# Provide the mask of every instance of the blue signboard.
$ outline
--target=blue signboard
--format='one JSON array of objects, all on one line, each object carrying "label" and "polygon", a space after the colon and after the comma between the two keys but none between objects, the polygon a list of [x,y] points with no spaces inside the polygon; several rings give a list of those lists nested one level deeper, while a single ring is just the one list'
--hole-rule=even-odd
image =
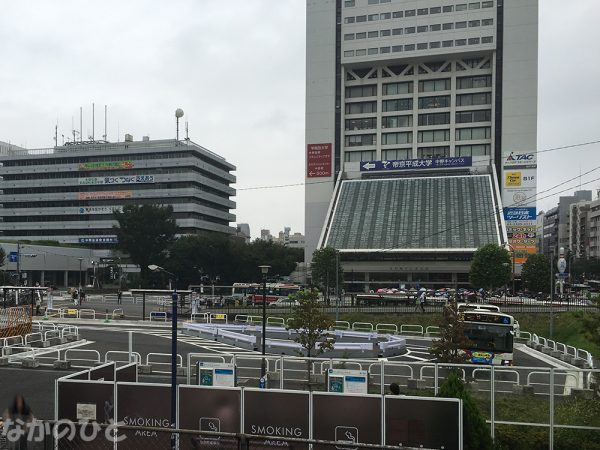
[{"label": "blue signboard", "polygon": [[8,256],[8,261],[12,263],[14,263],[18,262],[19,256],[18,258],[18,253],[13,251],[14,252],[10,252]]},{"label": "blue signboard", "polygon": [[523,207],[521,208],[504,208],[504,219],[507,221],[529,221],[536,220],[536,207]]},{"label": "blue signboard", "polygon": [[118,240],[116,236],[114,237],[83,237],[79,238],[79,243],[84,244],[114,244],[118,243]]},{"label": "blue signboard", "polygon": [[468,167],[472,166],[472,157],[468,156],[463,157],[452,157],[430,158],[423,159],[401,160],[369,161],[364,161],[360,163],[360,171],[376,171],[399,170],[432,169]]}]

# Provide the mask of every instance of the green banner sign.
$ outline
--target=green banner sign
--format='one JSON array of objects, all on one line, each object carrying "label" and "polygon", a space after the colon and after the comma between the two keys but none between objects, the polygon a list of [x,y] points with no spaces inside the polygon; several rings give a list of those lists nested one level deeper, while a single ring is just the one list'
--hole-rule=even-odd
[{"label": "green banner sign", "polygon": [[109,170],[128,169],[132,169],[134,166],[133,162],[129,160],[123,161],[113,161],[99,162],[95,162],[79,163],[79,170]]}]

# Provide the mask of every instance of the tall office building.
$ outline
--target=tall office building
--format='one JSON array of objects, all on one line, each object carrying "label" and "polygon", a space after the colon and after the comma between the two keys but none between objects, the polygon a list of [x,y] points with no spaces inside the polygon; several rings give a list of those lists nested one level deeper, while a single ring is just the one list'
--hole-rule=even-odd
[{"label": "tall office building", "polygon": [[[490,204],[494,210],[504,207],[504,216],[496,220],[497,236],[489,241],[508,245],[518,263],[535,251],[536,199],[538,0],[498,0],[466,2],[443,0],[307,0],[306,163],[305,211],[306,215],[306,261],[316,248],[333,244],[331,224],[335,223],[335,210],[341,211],[340,194],[344,194],[343,183],[371,178],[418,178],[457,175],[448,169],[461,168],[463,175],[487,174],[494,182],[489,188],[487,178],[480,186],[493,196]],[[399,208],[408,191],[401,184],[381,185],[365,194],[371,207]],[[338,242],[338,249],[347,253],[371,250],[401,251],[407,245],[371,242],[377,248],[367,249],[362,244]],[[348,207],[348,214],[374,214],[356,209],[361,204],[360,187],[356,184],[356,193],[347,198],[355,209]],[[382,229],[372,228],[375,234],[395,229],[390,225],[401,217],[387,219]],[[474,180],[474,184],[456,195],[479,195]],[[381,205],[381,192],[390,188],[391,203]],[[349,222],[338,224],[348,232]],[[426,183],[418,189],[435,189]],[[418,193],[417,207],[424,198]],[[434,207],[448,208],[448,202]],[[484,241],[468,245],[483,245]]]},{"label": "tall office building", "polygon": [[0,236],[7,240],[54,240],[63,243],[87,244],[96,247],[110,247],[116,243],[113,212],[126,205],[159,204],[172,206],[175,218],[182,234],[191,234],[202,231],[208,231],[234,234],[236,229],[229,224],[236,220],[233,213],[235,190],[231,185],[235,183],[234,166],[218,155],[188,140],[149,140],[135,141],[128,135],[126,142],[117,143],[101,142],[86,142],[35,150],[12,148],[0,156]]}]

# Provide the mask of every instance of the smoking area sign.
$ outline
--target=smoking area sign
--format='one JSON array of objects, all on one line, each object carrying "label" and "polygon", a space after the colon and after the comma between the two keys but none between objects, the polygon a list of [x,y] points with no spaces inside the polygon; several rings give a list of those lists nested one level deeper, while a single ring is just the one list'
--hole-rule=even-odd
[{"label": "smoking area sign", "polygon": [[235,387],[236,383],[236,376],[235,367],[233,364],[223,363],[214,363],[198,362],[197,369],[197,381],[199,386],[218,387]]},{"label": "smoking area sign", "polygon": [[328,368],[327,377],[327,382],[328,392],[338,393],[361,394],[368,394],[368,371],[364,370],[329,369]]}]

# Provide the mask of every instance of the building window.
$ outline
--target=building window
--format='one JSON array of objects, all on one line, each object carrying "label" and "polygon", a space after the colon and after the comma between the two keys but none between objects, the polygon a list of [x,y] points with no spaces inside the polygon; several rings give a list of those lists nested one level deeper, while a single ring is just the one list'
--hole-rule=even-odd
[{"label": "building window", "polygon": [[403,48],[403,46],[401,45],[395,45],[397,46],[393,46],[392,49],[393,52],[402,52]]},{"label": "building window", "polygon": [[447,113],[437,113],[423,114],[419,114],[418,123],[419,126],[426,126],[445,125],[450,123],[450,113],[446,112]]},{"label": "building window", "polygon": [[355,0],[345,0],[344,5],[346,7],[354,7],[355,5]]},{"label": "building window", "polygon": [[441,29],[441,24],[432,24],[434,25],[430,25],[430,27],[429,27],[431,32],[438,31],[442,30]]},{"label": "building window", "polygon": [[491,104],[491,92],[485,93],[461,94],[456,97],[457,102],[457,106],[463,106],[482,105]]},{"label": "building window", "polygon": [[376,145],[376,134],[367,134],[365,135],[351,135],[345,137],[345,145],[348,147],[359,146]]},{"label": "building window", "polygon": [[430,14],[436,14],[441,13],[441,7],[431,7],[429,11]]},{"label": "building window", "polygon": [[430,42],[429,46],[430,46],[431,49],[439,48],[441,47],[441,43],[438,41],[434,42]]},{"label": "building window", "polygon": [[443,12],[445,13],[449,13],[454,11],[454,6],[452,5],[446,5],[448,6],[443,6]]},{"label": "building window", "polygon": [[406,10],[404,11],[405,17],[414,17],[416,13],[417,12],[413,9],[414,10]]},{"label": "building window", "polygon": [[390,149],[382,151],[382,156],[383,160],[401,160],[412,159],[412,149]]},{"label": "building window", "polygon": [[356,22],[359,23],[366,22],[367,18],[366,15],[361,15],[363,16],[356,16]]},{"label": "building window", "polygon": [[354,55],[354,50],[346,50],[348,51],[344,51],[344,57],[353,57]]},{"label": "building window", "polygon": [[417,45],[417,49],[420,50],[426,50],[428,47],[428,43],[418,43]]},{"label": "building window", "polygon": [[354,40],[355,36],[354,33],[350,33],[348,34],[344,34],[344,40]]},{"label": "building window", "polygon": [[427,15],[429,12],[428,8],[419,8],[418,10],[417,8],[417,13],[419,16],[423,15]]},{"label": "building window", "polygon": [[476,37],[478,38],[469,38],[468,40],[468,44],[471,45],[476,45],[480,43],[480,38]]},{"label": "building window", "polygon": [[427,32],[428,30],[428,26],[426,25],[422,25],[424,26],[419,26],[417,27],[417,31],[418,33]]},{"label": "building window", "polygon": [[467,4],[457,4],[456,7],[456,11],[463,11],[467,10]]},{"label": "building window", "polygon": [[408,94],[413,92],[413,82],[400,82],[398,83],[389,83],[383,85],[383,95],[389,95]]},{"label": "building window", "polygon": [[491,121],[491,110],[477,110],[475,111],[462,111],[456,113],[456,123],[464,123],[483,122],[487,122]]},{"label": "building window", "polygon": [[450,150],[449,146],[437,146],[435,147],[418,147],[417,154],[419,159],[429,159],[436,158],[445,157],[449,156],[449,152]]},{"label": "building window", "polygon": [[415,32],[415,27],[409,27],[405,28],[405,34],[414,34]]},{"label": "building window", "polygon": [[391,19],[391,13],[387,12],[389,13],[381,13],[380,16],[380,20],[387,20]]},{"label": "building window", "polygon": [[442,45],[444,48],[453,47],[454,42],[452,40],[442,41]]},{"label": "building window", "polygon": [[368,21],[375,21],[379,20],[379,14],[372,14],[368,16]]},{"label": "building window", "polygon": [[482,37],[481,40],[482,44],[486,44],[493,43],[493,37],[491,36],[485,36],[487,37]]},{"label": "building window", "polygon": [[469,27],[479,27],[481,25],[481,21],[479,20],[472,20],[468,22]]},{"label": "building window", "polygon": [[477,127],[475,128],[466,128],[456,129],[456,140],[459,141],[472,140],[491,139],[491,127]]},{"label": "building window", "polygon": [[444,23],[442,26],[443,30],[452,30],[454,27],[454,23]]},{"label": "building window", "polygon": [[366,37],[366,32],[359,32],[361,33],[356,33],[356,39],[365,39]]},{"label": "building window", "polygon": [[413,44],[408,44],[404,46],[404,50],[407,51],[414,51],[415,49],[415,45]]},{"label": "building window", "polygon": [[472,2],[474,3],[469,3],[469,9],[471,10],[480,9],[481,5],[480,6],[480,2]]},{"label": "building window", "polygon": [[368,4],[370,5],[379,4],[379,0],[368,0]]},{"label": "building window", "polygon": [[483,88],[492,86],[492,75],[481,75],[477,76],[459,77],[457,79],[457,89]]},{"label": "building window", "polygon": [[389,46],[387,47],[380,47],[380,53],[390,53],[390,48]]},{"label": "building window", "polygon": [[369,48],[368,51],[368,55],[375,55],[379,53],[379,49],[377,48]]},{"label": "building window", "polygon": [[380,35],[383,37],[390,36],[391,32],[392,31],[388,29],[386,30],[381,30]]},{"label": "building window", "polygon": [[377,38],[379,36],[379,32],[377,31],[369,31],[368,33],[368,37],[371,38]]},{"label": "building window", "polygon": [[355,23],[355,17],[351,16],[353,17],[347,17],[344,19],[344,23],[346,24],[350,24]]},{"label": "building window", "polygon": [[481,25],[484,26],[489,26],[493,25],[493,19],[491,18],[487,19],[483,19],[481,22]]},{"label": "building window", "polygon": [[443,96],[419,97],[419,109],[445,108],[450,107],[450,98],[451,97],[448,95]]},{"label": "building window", "polygon": [[402,35],[403,33],[403,29],[401,28],[396,28],[392,30],[392,35]]},{"label": "building window", "polygon": [[405,99],[384,100],[382,103],[382,111],[384,112],[399,111],[412,110],[413,105],[412,104],[412,98]]},{"label": "building window", "polygon": [[461,22],[456,22],[455,27],[457,29],[462,29],[467,28],[467,22],[465,21],[459,21]]},{"label": "building window", "polygon": [[365,85],[363,86],[356,86],[346,87],[346,98],[368,97],[377,95],[377,85]]},{"label": "building window", "polygon": [[374,117],[367,118],[347,119],[345,121],[345,129],[349,131],[355,130],[374,129],[377,127],[377,119]]},{"label": "building window", "polygon": [[493,1],[483,1],[482,4],[482,8],[489,8],[493,7]]},{"label": "building window", "polygon": [[377,104],[376,100],[371,102],[366,102],[346,103],[345,108],[345,114],[357,114],[370,113],[377,112]]},{"label": "building window", "polygon": [[446,79],[423,80],[419,82],[419,92],[430,92],[448,90],[451,88],[451,78],[444,78]]},{"label": "building window", "polygon": [[418,143],[439,142],[446,142],[450,140],[450,132],[449,128],[444,130],[426,130],[418,132]]},{"label": "building window", "polygon": [[407,144],[412,143],[412,132],[400,132],[396,133],[382,133],[382,145],[401,144]]},{"label": "building window", "polygon": [[395,18],[402,18],[403,16],[403,11],[396,11],[392,13],[392,17]]},{"label": "building window", "polygon": [[412,127],[412,115],[406,115],[404,116],[386,116],[382,117],[382,128],[399,128]]},{"label": "building window", "polygon": [[348,151],[344,152],[344,158],[345,162],[355,162],[370,161],[374,160],[375,156],[375,151],[371,150],[372,151]]},{"label": "building window", "polygon": [[467,42],[466,39],[457,39],[455,43],[456,46],[465,46]]},{"label": "building window", "polygon": [[478,144],[476,145],[460,145],[456,146],[456,156],[482,156],[489,155],[491,147],[490,144]]}]

